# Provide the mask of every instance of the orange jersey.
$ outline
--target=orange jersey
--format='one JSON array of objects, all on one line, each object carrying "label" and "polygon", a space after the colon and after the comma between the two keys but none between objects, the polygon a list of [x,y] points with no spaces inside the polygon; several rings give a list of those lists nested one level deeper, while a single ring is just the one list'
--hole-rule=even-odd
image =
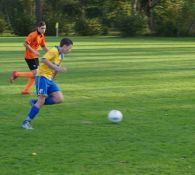
[{"label": "orange jersey", "polygon": [[[44,47],[45,47],[45,38],[43,34],[39,34],[37,31],[33,31],[35,32],[32,32],[26,37],[25,42],[26,43],[32,47],[32,49],[36,50],[37,51],[39,47],[39,46]],[[37,56],[28,49],[26,48],[24,55],[24,56],[26,59],[30,59],[37,58]]]}]

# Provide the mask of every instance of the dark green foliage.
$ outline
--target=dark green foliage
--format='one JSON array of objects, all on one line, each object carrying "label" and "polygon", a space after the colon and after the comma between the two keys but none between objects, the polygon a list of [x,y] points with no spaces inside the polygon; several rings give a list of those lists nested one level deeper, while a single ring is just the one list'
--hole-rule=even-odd
[{"label": "dark green foliage", "polygon": [[3,33],[4,32],[6,23],[4,19],[0,18],[0,33]]},{"label": "dark green foliage", "polygon": [[186,36],[195,35],[195,22],[194,20],[195,16],[195,12],[194,10],[195,6],[195,2],[194,2],[190,0],[182,1],[183,0],[175,1],[174,3],[169,0],[165,0],[167,1],[163,1],[158,5],[156,7],[153,11],[153,15],[156,35],[165,36]]},{"label": "dark green foliage", "polygon": [[101,16],[102,16],[102,11],[101,7],[96,7],[98,6],[94,7],[91,7],[86,10],[86,16],[90,18],[97,18]]},{"label": "dark green foliage", "polygon": [[116,26],[121,33],[122,36],[133,36],[143,33],[146,28],[146,21],[143,16],[139,15],[134,15],[130,16],[120,17],[116,20]]},{"label": "dark green foliage", "polygon": [[76,33],[80,35],[87,35],[88,29],[88,25],[86,20],[80,19],[81,20],[77,20],[74,27]]},{"label": "dark green foliage", "polygon": [[[0,15],[6,21],[12,32],[18,35],[25,35],[31,31],[34,30],[36,21],[41,18],[46,21],[48,27],[46,33],[48,35],[55,35],[55,23],[59,22],[60,26],[59,30],[60,34],[69,33],[73,34],[75,33],[83,35],[97,35],[106,34],[113,30],[121,33],[122,36],[130,36],[146,34],[153,34],[163,36],[189,36],[195,35],[195,2],[192,0],[134,0],[131,1],[127,0],[119,0],[115,1],[111,0],[58,0],[60,1],[52,0],[0,0]],[[0,33],[4,30],[4,26],[1,25]],[[147,31],[144,29],[147,28]],[[131,16],[136,15],[138,16]]]},{"label": "dark green foliage", "polygon": [[36,30],[35,22],[34,20],[30,20],[29,16],[21,16],[21,17],[16,19],[16,20],[13,21],[13,25],[14,33],[21,36],[25,36],[29,34],[29,32],[34,31],[32,30]]},{"label": "dark green foliage", "polygon": [[195,34],[195,9],[194,11],[195,7],[195,1],[190,0],[186,0],[184,3],[184,4],[181,11],[180,17],[178,23],[179,23],[178,28],[179,26],[179,32],[178,32],[180,36],[183,35],[188,36],[186,35],[194,36]]},{"label": "dark green foliage", "polygon": [[159,24],[156,28],[156,35],[163,36],[177,36],[178,34],[178,29],[176,25],[170,20],[171,21],[162,21],[160,20],[156,23]]},{"label": "dark green foliage", "polygon": [[55,36],[56,32],[55,26],[57,21],[56,20],[56,19],[51,16],[52,17],[50,17],[45,20],[46,22],[47,27],[46,31],[46,35],[49,36]]},{"label": "dark green foliage", "polygon": [[80,17],[78,16],[82,13],[81,12],[79,8],[79,4],[73,3],[69,3],[71,2],[63,4],[62,9],[62,13],[68,17],[70,18],[73,17],[73,18],[76,17]]},{"label": "dark green foliage", "polygon": [[127,16],[131,15],[131,4],[130,2],[126,0],[118,1],[106,0],[103,5],[102,8],[102,12],[103,14],[101,18],[102,24],[105,26],[113,28],[116,20],[119,16]]},{"label": "dark green foliage", "polygon": [[[164,3],[166,2],[159,4],[153,12],[154,23],[155,27],[155,32],[157,35],[164,36],[177,36],[179,31],[179,12],[181,11],[181,7],[180,3],[176,3],[174,4],[167,2],[168,3]],[[164,8],[161,7],[164,6]]]},{"label": "dark green foliage", "polygon": [[34,30],[35,26],[35,17],[32,9],[31,8],[32,4],[33,4],[31,0],[13,0],[15,1],[9,0],[2,0],[1,4],[2,6],[2,12],[3,12],[8,23],[15,34],[20,35],[27,35],[30,31]]},{"label": "dark green foliage", "polygon": [[102,33],[102,27],[98,19],[90,19],[92,20],[88,20],[88,35],[97,35]]},{"label": "dark green foliage", "polygon": [[102,27],[98,20],[96,19],[90,19],[92,20],[88,19],[88,20],[83,19],[79,19],[75,24],[75,32],[79,35],[84,35],[82,36],[89,35],[97,35],[102,33],[103,32]]}]

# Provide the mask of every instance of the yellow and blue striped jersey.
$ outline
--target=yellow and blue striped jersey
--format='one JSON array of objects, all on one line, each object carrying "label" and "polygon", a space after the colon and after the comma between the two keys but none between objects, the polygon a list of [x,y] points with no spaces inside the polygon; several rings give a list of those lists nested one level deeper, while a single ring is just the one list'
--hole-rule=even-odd
[{"label": "yellow and blue striped jersey", "polygon": [[[60,54],[58,50],[58,46],[56,46],[54,47],[47,52],[43,57],[44,58],[45,58],[54,64],[59,66],[63,58],[64,58],[64,54]],[[38,71],[37,76],[43,76],[50,80],[54,79],[53,78],[53,76],[55,72],[45,64],[43,63],[42,62],[38,68]]]}]

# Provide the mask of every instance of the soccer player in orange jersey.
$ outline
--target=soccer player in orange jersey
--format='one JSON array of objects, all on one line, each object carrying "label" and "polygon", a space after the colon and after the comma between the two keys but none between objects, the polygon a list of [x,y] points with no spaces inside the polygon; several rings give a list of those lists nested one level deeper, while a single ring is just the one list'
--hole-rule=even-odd
[{"label": "soccer player in orange jersey", "polygon": [[42,50],[45,52],[49,51],[48,50],[45,44],[45,38],[44,34],[46,30],[46,25],[44,21],[42,21],[37,24],[37,30],[30,33],[26,38],[24,44],[25,48],[24,57],[27,64],[31,72],[21,72],[13,71],[10,77],[10,82],[13,83],[16,78],[20,77],[24,77],[29,79],[27,83],[21,93],[21,94],[26,95],[30,94],[30,88],[34,85],[35,79],[36,78],[34,78],[37,72],[38,64],[39,66],[39,61],[38,57],[40,54],[38,50],[38,49],[41,45]]}]

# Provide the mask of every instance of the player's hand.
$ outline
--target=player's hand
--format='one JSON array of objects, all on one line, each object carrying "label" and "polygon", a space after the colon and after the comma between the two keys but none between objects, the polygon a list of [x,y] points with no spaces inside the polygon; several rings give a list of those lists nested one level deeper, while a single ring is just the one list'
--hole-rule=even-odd
[{"label": "player's hand", "polygon": [[34,51],[34,53],[37,57],[38,56],[41,54],[37,51]]},{"label": "player's hand", "polygon": [[56,71],[59,72],[65,72],[66,70],[66,68],[62,66],[58,66],[60,67],[56,67]]}]

